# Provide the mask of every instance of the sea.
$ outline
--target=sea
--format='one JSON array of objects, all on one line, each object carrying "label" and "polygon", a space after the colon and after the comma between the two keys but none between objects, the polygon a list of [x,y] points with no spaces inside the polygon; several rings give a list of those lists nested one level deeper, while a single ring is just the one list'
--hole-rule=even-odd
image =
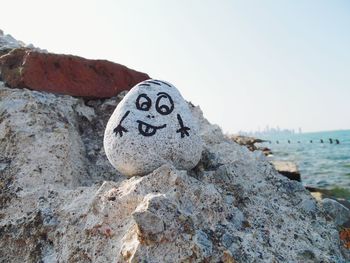
[{"label": "sea", "polygon": [[331,131],[307,133],[287,134],[277,134],[261,136],[259,138],[270,141],[261,144],[272,150],[273,155],[267,158],[289,161],[296,163],[301,174],[302,183],[307,186],[330,190],[340,197],[350,199],[350,130],[338,130],[336,131]]}]

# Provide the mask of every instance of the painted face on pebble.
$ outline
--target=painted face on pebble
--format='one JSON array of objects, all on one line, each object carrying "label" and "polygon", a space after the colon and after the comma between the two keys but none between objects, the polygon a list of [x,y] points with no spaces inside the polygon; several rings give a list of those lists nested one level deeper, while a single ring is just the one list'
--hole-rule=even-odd
[{"label": "painted face on pebble", "polygon": [[[142,175],[166,163],[170,163],[179,168],[187,169],[192,168],[198,163],[202,149],[201,142],[198,132],[198,127],[193,118],[187,103],[176,88],[170,84],[166,82],[158,80],[148,80],[140,83],[130,90],[123,100],[119,104],[108,122],[105,133],[104,144],[105,150],[108,158],[114,167],[121,172],[129,176],[136,175]],[[189,146],[193,150],[188,150]],[[190,152],[192,156],[187,155]]]},{"label": "painted face on pebble", "polygon": [[[171,96],[167,93],[161,90],[162,84],[171,87],[171,85],[165,82],[161,81],[154,80],[150,80],[137,85],[140,87],[151,87],[152,84],[155,85],[153,88],[145,88],[145,93],[140,93],[137,97],[135,101],[135,110],[140,110],[138,111],[144,112],[144,116],[150,120],[145,121],[141,120],[136,120],[137,125],[140,135],[148,137],[149,136],[154,136],[158,130],[164,129],[167,125],[166,123],[159,125],[153,125],[151,124],[158,121],[152,120],[158,115],[165,116],[173,113],[174,109],[174,102]],[[189,132],[190,128],[185,126],[184,125],[180,114],[179,113],[176,115],[180,128],[176,132],[181,134],[181,139],[185,136],[189,136]],[[122,137],[124,133],[129,131],[123,127],[122,123],[129,114],[131,110],[125,111],[125,113],[120,122],[114,130],[116,135]]]}]

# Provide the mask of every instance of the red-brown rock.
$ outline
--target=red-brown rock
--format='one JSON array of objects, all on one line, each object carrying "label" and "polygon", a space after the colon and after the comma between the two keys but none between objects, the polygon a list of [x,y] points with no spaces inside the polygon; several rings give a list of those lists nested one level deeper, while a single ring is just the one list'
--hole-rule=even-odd
[{"label": "red-brown rock", "polygon": [[128,90],[138,83],[149,78],[147,74],[136,71],[119,64],[104,60],[91,60],[76,56],[47,53],[42,53],[28,49],[15,49],[0,58],[0,70],[2,79],[11,87],[18,88],[28,88],[34,90],[44,91],[75,96],[94,98],[106,98],[114,96],[124,90]]}]

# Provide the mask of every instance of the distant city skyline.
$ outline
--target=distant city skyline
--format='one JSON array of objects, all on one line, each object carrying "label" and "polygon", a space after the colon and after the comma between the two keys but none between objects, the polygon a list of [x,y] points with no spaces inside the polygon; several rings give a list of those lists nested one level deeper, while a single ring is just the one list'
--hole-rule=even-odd
[{"label": "distant city skyline", "polygon": [[42,0],[22,1],[1,1],[0,29],[18,39],[55,53],[72,54],[94,59],[107,59],[146,73],[152,77],[169,81],[179,88],[185,98],[201,108],[209,121],[220,125],[226,133],[255,130],[268,124],[272,127],[280,126],[290,130],[301,127],[304,132],[328,130],[350,129],[350,33],[350,1],[333,1],[318,0],[302,1],[257,0],[245,1],[224,0],[220,1],[196,0],[163,1],[159,0],[141,1],[102,0],[98,1],[86,0],[46,2]]},{"label": "distant city skyline", "polygon": [[265,135],[282,134],[294,134],[298,133],[301,134],[302,132],[302,131],[301,127],[300,127],[296,129],[288,129],[280,128],[279,126],[273,127],[269,127],[271,126],[267,125],[262,129],[258,128],[257,130],[244,131],[242,130],[238,132],[238,134],[243,135],[253,136],[258,135]]},{"label": "distant city skyline", "polygon": [[236,134],[247,136],[255,136],[276,135],[283,135],[281,134],[287,135],[306,134],[311,133],[326,132],[347,131],[350,133],[350,129],[329,130],[317,131],[305,131],[300,127],[299,127],[295,129],[280,128],[279,126],[274,127],[270,127],[268,124],[264,129],[248,130],[239,130]]}]

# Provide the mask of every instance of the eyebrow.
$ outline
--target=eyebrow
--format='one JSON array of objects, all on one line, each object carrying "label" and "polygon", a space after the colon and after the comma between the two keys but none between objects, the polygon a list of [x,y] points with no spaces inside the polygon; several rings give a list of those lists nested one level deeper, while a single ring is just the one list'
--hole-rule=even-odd
[{"label": "eyebrow", "polygon": [[150,85],[146,83],[142,83],[142,84],[137,85],[139,86],[150,86]]},{"label": "eyebrow", "polygon": [[145,82],[155,84],[158,85],[162,85],[160,83],[153,81],[147,81]]},{"label": "eyebrow", "polygon": [[[161,83],[162,83],[168,86],[169,87],[170,87],[172,86],[167,83],[159,80],[153,80]],[[159,86],[159,83],[158,84]]]}]

